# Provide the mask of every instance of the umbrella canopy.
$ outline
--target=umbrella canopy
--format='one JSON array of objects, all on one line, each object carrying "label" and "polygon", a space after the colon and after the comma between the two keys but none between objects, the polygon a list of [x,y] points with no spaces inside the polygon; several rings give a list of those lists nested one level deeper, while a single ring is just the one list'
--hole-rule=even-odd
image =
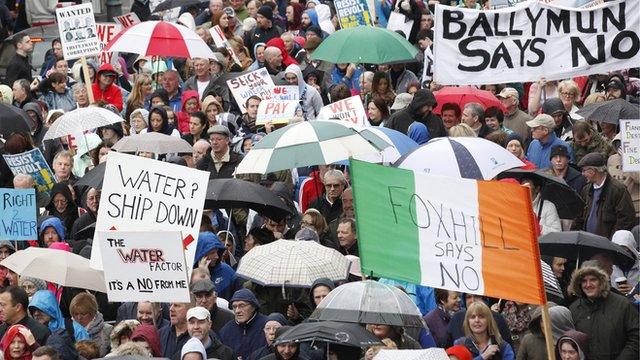
[{"label": "umbrella canopy", "polygon": [[179,153],[193,153],[193,148],[188,142],[181,138],[156,132],[151,132],[132,136],[126,136],[113,145],[112,149],[121,152],[130,152],[134,153],[139,151],[150,152],[156,154]]},{"label": "umbrella canopy", "polygon": [[204,58],[211,59],[215,58],[211,49],[195,32],[184,26],[169,22],[161,21],[145,21],[124,29],[113,38],[103,50],[106,52],[126,52],[144,55],[145,56],[162,56],[186,58]]},{"label": "umbrella canopy", "polygon": [[106,165],[106,161],[99,164],[95,167],[89,171],[84,174],[74,185],[77,186],[86,186],[98,189],[102,188],[105,171]]},{"label": "umbrella canopy", "polygon": [[475,87],[469,86],[464,86],[460,87],[445,87],[438,91],[434,92],[437,103],[437,105],[433,112],[440,115],[442,106],[447,103],[454,103],[460,106],[461,110],[467,103],[476,102],[483,106],[484,109],[494,106],[503,109],[503,107],[500,101],[494,94],[489,91],[481,90]]},{"label": "umbrella canopy", "polygon": [[603,102],[595,103],[587,105],[576,111],[576,113],[580,115],[585,119],[601,122],[604,122],[618,125],[620,119],[640,119],[640,107],[623,99],[616,99]]},{"label": "umbrella canopy", "polygon": [[241,276],[265,286],[310,287],[314,281],[320,278],[328,278],[333,281],[345,280],[348,276],[349,262],[344,255],[333,249],[321,245],[313,241],[278,240],[272,243],[255,247],[242,257],[236,273]]},{"label": "umbrella canopy", "polygon": [[395,287],[370,280],[347,283],[332,290],[322,301],[308,319],[323,321],[331,320],[364,324],[382,324],[398,326],[423,327],[424,323],[420,311],[410,298],[401,290]]},{"label": "umbrella canopy", "polygon": [[333,63],[358,63],[381,64],[404,63],[414,61],[418,52],[416,48],[402,36],[395,32],[384,28],[369,26],[360,26],[352,28],[342,29],[337,31],[324,40],[311,56],[313,60],[324,60]]},{"label": "umbrella canopy", "polygon": [[[534,183],[541,185],[541,198],[552,202],[555,206],[559,216],[562,219],[574,219],[577,215],[584,207],[584,202],[578,193],[561,178],[556,177],[549,174],[543,170],[510,169],[501,173],[497,176],[498,179],[507,178],[514,178],[520,181],[524,179],[533,179]],[[540,216],[541,208],[533,210]]]},{"label": "umbrella canopy", "polygon": [[16,132],[31,132],[29,125],[32,122],[28,114],[22,109],[2,103],[0,103],[0,136],[5,139],[6,139],[12,134]]},{"label": "umbrella canopy", "polygon": [[[381,141],[386,142],[389,146],[377,153],[360,156],[354,158],[372,163],[381,163],[386,164],[395,162],[403,155],[415,149],[419,146],[413,139],[402,133],[392,129],[381,127],[353,127],[366,139],[377,145]],[[344,160],[336,163],[343,165],[348,165],[348,160]]]},{"label": "umbrella canopy", "polygon": [[276,194],[262,186],[247,181],[236,179],[215,179],[209,181],[206,194],[205,208],[215,209],[249,208],[274,220],[280,220],[292,214],[290,209],[287,206]]},{"label": "umbrella canopy", "polygon": [[81,108],[66,113],[57,119],[49,128],[43,139],[54,139],[69,135],[80,134],[86,131],[124,121],[121,117],[111,111],[101,108],[93,107]]},{"label": "umbrella canopy", "polygon": [[568,259],[573,260],[578,264],[582,261],[590,259],[594,254],[605,253],[609,255],[613,258],[614,263],[623,268],[627,268],[634,264],[635,260],[625,249],[606,238],[598,235],[582,231],[568,231],[564,232],[554,232],[546,234],[538,240],[541,254],[545,255],[561,257]]},{"label": "umbrella canopy", "polygon": [[393,166],[397,167],[432,174],[459,178],[480,179],[490,180],[505,170],[520,167],[525,164],[507,150],[497,144],[482,138],[461,137],[459,138],[435,138],[399,159]]},{"label": "umbrella canopy", "polygon": [[27,276],[37,278],[64,286],[71,287],[94,290],[102,292],[106,292],[104,272],[90,268],[88,259],[76,254],[62,250],[43,248],[30,247],[26,249],[18,251],[3,260],[0,264],[8,268],[21,276]]},{"label": "umbrella canopy", "polygon": [[564,298],[561,288],[557,278],[556,278],[550,265],[545,262],[540,260],[544,287],[547,294],[547,296],[551,295],[560,299]]},{"label": "umbrella canopy", "polygon": [[331,164],[338,161],[347,159],[351,157],[369,154],[376,154],[390,145],[382,140],[372,143],[364,137],[355,129],[344,125],[337,121],[322,121],[321,120],[292,124],[277,130],[262,138],[243,159],[236,169],[236,174],[255,173],[264,174],[276,171],[306,166]]},{"label": "umbrella canopy", "polygon": [[397,350],[383,349],[372,359],[377,360],[395,360],[399,359],[408,360],[448,360],[449,357],[444,349],[440,348],[428,348],[430,349],[414,350]]},{"label": "umbrella canopy", "polygon": [[197,5],[205,1],[199,0],[166,0],[156,6],[152,11],[152,13],[168,10],[178,7],[184,6]]},{"label": "umbrella canopy", "polygon": [[274,345],[289,343],[316,342],[320,342],[355,347],[363,348],[375,345],[381,345],[383,344],[374,334],[357,324],[329,321],[315,322],[302,323],[293,327],[282,334],[274,341]]}]

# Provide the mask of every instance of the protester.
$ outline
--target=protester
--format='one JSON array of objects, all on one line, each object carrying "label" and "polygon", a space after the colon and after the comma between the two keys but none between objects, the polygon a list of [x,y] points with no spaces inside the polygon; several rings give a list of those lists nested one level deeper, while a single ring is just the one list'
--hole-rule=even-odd
[{"label": "protester", "polygon": [[545,114],[541,114],[525,124],[531,128],[533,141],[531,143],[527,151],[527,159],[539,168],[547,168],[550,164],[550,154],[551,150],[554,146],[561,145],[567,148],[569,152],[570,161],[573,162],[574,157],[571,149],[567,143],[557,137],[553,131],[555,127],[555,120],[549,115]]},{"label": "protester", "polygon": [[28,295],[23,289],[17,286],[10,286],[0,289],[0,309],[4,318],[4,323],[0,325],[0,338],[3,338],[12,325],[22,325],[30,330],[38,344],[46,344],[47,339],[51,333],[49,329],[28,316]]},{"label": "protester", "polygon": [[434,338],[438,347],[446,347],[446,330],[453,314],[460,310],[460,298],[458,292],[439,289],[435,289],[435,296],[437,307],[425,315],[424,318],[426,324]]},{"label": "protester", "polygon": [[235,292],[233,296],[229,301],[230,308],[234,311],[235,321],[227,323],[220,331],[220,338],[224,344],[230,347],[240,356],[244,359],[248,359],[252,353],[267,344],[266,340],[262,333],[262,331],[267,321],[267,317],[259,312],[260,305],[254,294],[248,289],[242,289]]},{"label": "protester", "polygon": [[493,358],[495,354],[501,359],[506,360],[515,358],[514,352],[510,344],[502,339],[500,332],[488,306],[480,301],[471,304],[466,311],[464,319],[464,331],[465,337],[459,339],[455,341],[455,345],[462,344],[471,352],[474,357]]}]

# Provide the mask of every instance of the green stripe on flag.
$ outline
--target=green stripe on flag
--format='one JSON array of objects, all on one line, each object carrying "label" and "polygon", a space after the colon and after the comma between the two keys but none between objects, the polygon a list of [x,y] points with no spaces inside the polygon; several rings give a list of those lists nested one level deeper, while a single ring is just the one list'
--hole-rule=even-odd
[{"label": "green stripe on flag", "polygon": [[411,211],[415,211],[412,197],[415,192],[414,174],[412,171],[372,164],[351,159],[350,166],[356,217],[359,252],[363,274],[367,276],[371,275],[406,281],[416,284],[421,282],[419,239],[418,229],[412,219]]}]

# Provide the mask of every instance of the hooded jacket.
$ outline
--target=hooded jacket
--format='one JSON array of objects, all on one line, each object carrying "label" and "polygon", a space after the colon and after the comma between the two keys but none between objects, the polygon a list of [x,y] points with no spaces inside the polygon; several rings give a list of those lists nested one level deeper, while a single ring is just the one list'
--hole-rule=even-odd
[{"label": "hooded jacket", "polygon": [[393,114],[388,120],[388,124],[385,124],[386,127],[402,132],[404,134],[408,134],[410,125],[415,121],[419,122],[425,125],[431,138],[443,137],[447,136],[446,130],[440,117],[431,112],[424,116],[420,114],[420,109],[425,106],[429,105],[435,107],[437,102],[432,92],[426,89],[421,89],[416,92],[410,104],[404,109]]},{"label": "hooded jacket", "polygon": [[57,233],[60,241],[65,241],[65,230],[63,225],[60,219],[56,217],[49,217],[43,221],[40,225],[39,232],[39,238],[42,239],[43,234],[45,230],[49,227],[53,227]]},{"label": "hooded jacket", "polygon": [[571,341],[578,349],[579,356],[579,360],[586,360],[591,358],[588,354],[588,345],[589,339],[587,335],[581,332],[574,330],[570,330],[560,337],[556,343],[555,349],[556,355],[556,359],[560,359],[560,347],[558,344],[567,340]]},{"label": "hooded jacket", "polygon": [[186,342],[182,348],[181,353],[180,359],[184,358],[186,354],[196,352],[201,354],[202,358],[203,359],[207,359],[207,355],[204,347],[202,343],[199,339],[195,338],[191,338]]},{"label": "hooded jacket", "polygon": [[152,354],[155,357],[162,357],[162,351],[159,337],[157,329],[152,325],[143,324],[136,327],[131,336],[131,341],[144,341],[148,344]]},{"label": "hooded jacket", "polygon": [[235,320],[228,323],[220,330],[220,338],[223,343],[231,348],[240,356],[244,359],[248,359],[252,353],[262,347],[267,345],[263,330],[268,318],[259,312],[259,304],[258,300],[253,293],[248,289],[242,289],[235,292],[229,303],[229,307],[236,301],[244,301],[254,306],[255,312],[252,318],[245,323],[239,325]]},{"label": "hooded jacket", "polygon": [[311,305],[314,310],[316,307],[314,300],[313,293],[315,288],[321,285],[328,287],[330,291],[334,289],[336,287],[335,286],[334,282],[327,278],[319,278],[313,282],[309,292],[310,302]]},{"label": "hooded jacket", "polygon": [[555,127],[554,131],[557,137],[564,140],[569,136],[572,136],[572,129],[573,123],[560,98],[547,98],[542,106],[542,113],[546,114],[551,115],[556,112],[561,111],[563,112],[563,120],[560,125]]},{"label": "hooded jacket", "polygon": [[[286,49],[284,41],[279,37],[275,37],[266,42],[266,47],[275,47],[279,49],[283,57],[282,64],[286,67],[292,64],[296,64],[297,66],[297,61],[289,55]],[[299,79],[302,79],[302,76],[299,76]]]},{"label": "hooded jacket", "polygon": [[[64,226],[65,231],[63,235],[70,233],[73,224],[79,216],[77,206],[74,201],[70,189],[66,183],[56,183],[53,187],[50,193],[50,203],[45,207],[49,215],[59,218]],[[66,208],[62,213],[58,212],[54,204],[54,199],[57,194],[62,194],[68,203]]]},{"label": "hooded jacket", "polygon": [[113,329],[110,334],[110,347],[113,352],[121,345],[120,340],[120,336],[128,332],[130,336],[138,325],[140,325],[140,321],[133,319],[126,319],[128,320],[123,320],[113,327]]},{"label": "hooded jacket", "polygon": [[301,104],[305,119],[308,120],[315,120],[320,111],[323,106],[322,98],[319,92],[313,87],[308,85],[305,81],[301,70],[299,66],[295,64],[291,64],[285,69],[285,73],[291,73],[295,74],[297,78]]},{"label": "hooded jacket", "polygon": [[28,102],[22,107],[25,112],[29,110],[34,112],[36,117],[35,129],[31,135],[35,145],[40,149],[47,163],[52,165],[55,154],[60,151],[63,150],[61,142],[57,139],[43,140],[44,136],[47,132],[47,128],[45,128],[40,106],[34,102]]},{"label": "hooded jacket", "polygon": [[182,95],[181,111],[177,115],[177,123],[178,131],[182,134],[189,134],[189,126],[190,114],[186,112],[186,102],[190,99],[195,98],[197,102],[197,107],[196,111],[199,111],[201,108],[200,98],[197,90],[185,90]]},{"label": "hooded jacket", "polygon": [[103,100],[107,103],[114,105],[119,111],[123,111],[123,102],[122,93],[119,87],[115,85],[115,81],[111,84],[103,91],[100,87],[99,81],[101,73],[106,72],[111,72],[116,73],[112,65],[108,63],[101,65],[96,74],[95,82],[92,86],[92,90],[94,97],[95,101]]},{"label": "hooded jacket", "polygon": [[[51,332],[54,333],[59,330],[62,330],[66,331],[66,323],[54,294],[48,290],[39,290],[34,295],[29,305],[29,311],[32,312],[37,309],[45,313],[51,318],[47,325]],[[74,320],[72,322],[75,341],[87,340],[91,339],[86,329]]]},{"label": "hooded jacket", "polygon": [[[576,330],[584,333],[589,336],[589,359],[596,360],[614,359],[623,360],[637,360],[639,352],[639,323],[638,312],[630,301],[623,296],[610,292],[610,285],[608,276],[603,270],[592,266],[586,266],[574,271],[570,284],[569,290],[577,295],[578,299],[571,304],[570,308]],[[593,299],[587,298],[581,286],[583,279],[588,275],[596,277],[599,281],[599,296]]]},{"label": "hooded jacket", "polygon": [[211,232],[201,232],[198,237],[198,241],[196,249],[196,254],[194,258],[194,268],[202,258],[212,251],[216,250],[219,256],[217,264],[209,264],[209,270],[211,275],[211,279],[215,286],[218,296],[225,298],[229,297],[235,289],[237,278],[234,270],[227,264],[221,261],[223,253],[226,249],[219,239],[218,236]]},{"label": "hooded jacket", "polygon": [[0,344],[4,355],[4,359],[11,360],[32,360],[32,350],[28,347],[26,347],[23,355],[20,359],[15,359],[10,356],[10,346],[13,341],[15,337],[19,337],[22,341],[22,342],[26,343],[24,336],[19,332],[25,326],[17,324],[10,327],[6,333],[2,338]]}]

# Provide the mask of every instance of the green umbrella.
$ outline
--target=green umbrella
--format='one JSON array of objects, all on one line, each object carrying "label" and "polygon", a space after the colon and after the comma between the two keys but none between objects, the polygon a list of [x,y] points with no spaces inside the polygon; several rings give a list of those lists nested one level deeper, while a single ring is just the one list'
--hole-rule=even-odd
[{"label": "green umbrella", "polygon": [[339,30],[331,35],[321,43],[310,57],[315,60],[323,60],[335,63],[354,63],[383,64],[402,63],[414,61],[418,51],[414,46],[403,37],[396,32],[383,28],[368,26],[357,27]]}]

